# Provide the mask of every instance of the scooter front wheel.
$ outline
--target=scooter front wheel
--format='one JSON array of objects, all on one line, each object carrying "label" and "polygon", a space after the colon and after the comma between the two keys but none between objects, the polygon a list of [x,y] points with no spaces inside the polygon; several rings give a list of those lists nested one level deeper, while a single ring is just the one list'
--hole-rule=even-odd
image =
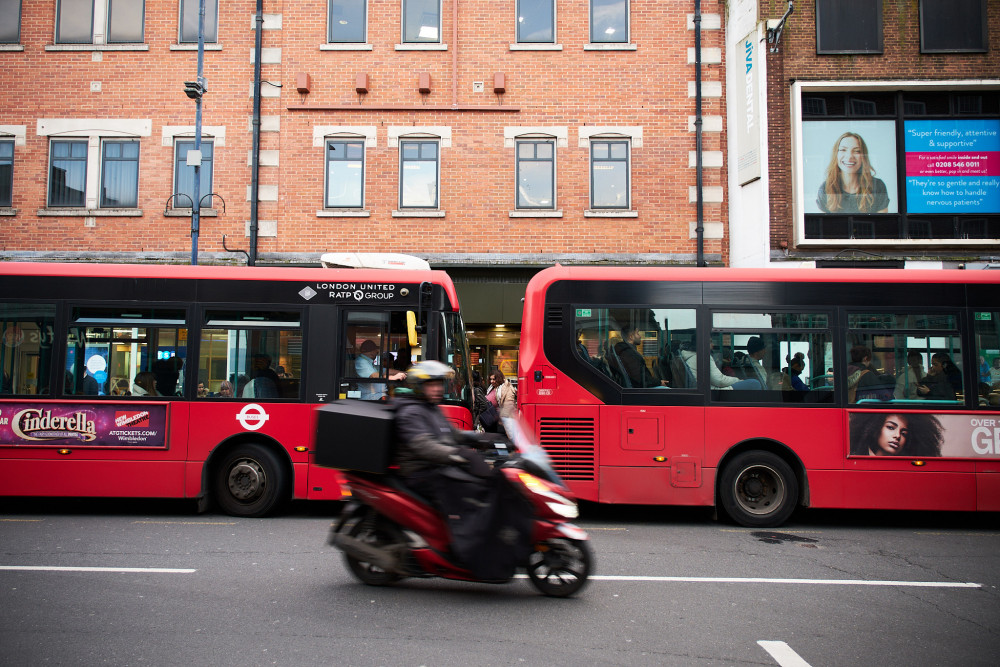
[{"label": "scooter front wheel", "polygon": [[586,541],[563,539],[551,539],[535,545],[535,550],[528,556],[527,573],[531,582],[540,593],[552,597],[569,597],[583,588],[587,581],[593,566],[593,555]]}]

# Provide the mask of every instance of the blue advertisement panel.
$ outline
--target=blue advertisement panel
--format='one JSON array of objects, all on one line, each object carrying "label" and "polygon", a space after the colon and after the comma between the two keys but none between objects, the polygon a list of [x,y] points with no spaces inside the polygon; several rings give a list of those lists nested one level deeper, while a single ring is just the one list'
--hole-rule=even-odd
[{"label": "blue advertisement panel", "polygon": [[62,447],[124,447],[167,448],[166,423],[167,406],[163,404],[66,404],[43,402],[12,402],[0,404],[0,445],[30,446],[51,445]]},{"label": "blue advertisement panel", "polygon": [[916,120],[904,122],[907,208],[909,213],[967,214],[989,214],[1000,213],[1000,119],[974,120]]}]

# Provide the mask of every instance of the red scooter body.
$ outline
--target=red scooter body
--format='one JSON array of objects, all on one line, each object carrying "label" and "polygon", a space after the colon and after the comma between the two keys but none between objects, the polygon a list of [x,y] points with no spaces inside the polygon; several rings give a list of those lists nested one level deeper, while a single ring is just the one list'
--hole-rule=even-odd
[{"label": "red scooter body", "polygon": [[[437,577],[467,581],[480,581],[465,567],[455,562],[449,547],[450,535],[445,517],[408,489],[395,476],[343,471],[352,499],[331,531],[330,542],[343,551],[349,569],[363,582],[372,585],[387,585],[406,577]],[[576,502],[554,472],[547,471],[539,447],[530,461],[522,450],[499,467],[506,481],[532,504],[531,553],[522,565],[531,581],[543,594],[559,597],[571,596],[586,584],[592,565],[587,533],[567,521],[576,516]]]}]

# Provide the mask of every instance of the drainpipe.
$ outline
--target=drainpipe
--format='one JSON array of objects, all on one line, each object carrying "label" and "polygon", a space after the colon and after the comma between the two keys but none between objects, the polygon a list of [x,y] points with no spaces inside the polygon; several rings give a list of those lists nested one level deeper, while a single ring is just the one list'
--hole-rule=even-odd
[{"label": "drainpipe", "polygon": [[696,226],[697,248],[697,266],[701,267],[706,266],[704,255],[704,215],[703,182],[702,111],[701,51],[701,5],[700,0],[695,0],[693,21],[695,32],[695,62],[696,106],[695,113],[696,147],[696,195],[697,219]]},{"label": "drainpipe", "polygon": [[263,0],[256,1],[255,35],[254,80],[253,101],[252,132],[250,212],[250,238],[248,260],[248,266],[255,266],[257,255],[257,245],[259,224],[258,217],[259,169],[260,139],[261,111],[261,70],[262,48],[263,10]]}]

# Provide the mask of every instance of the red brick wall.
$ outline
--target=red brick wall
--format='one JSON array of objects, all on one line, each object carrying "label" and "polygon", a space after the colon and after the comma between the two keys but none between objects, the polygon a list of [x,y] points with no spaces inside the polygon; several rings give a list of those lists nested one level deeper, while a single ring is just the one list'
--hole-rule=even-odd
[{"label": "red brick wall", "polygon": [[[1000,79],[1000,2],[987,2],[989,52],[972,54],[920,54],[919,5],[918,0],[883,0],[883,53],[878,55],[816,55],[815,2],[797,2],[782,35],[779,54],[768,54],[768,149],[771,190],[770,207],[771,220],[770,235],[772,248],[779,248],[781,241],[793,245],[793,219],[789,98],[792,81],[911,80]],[[761,0],[759,15],[763,18],[781,17],[787,8],[786,0]]]},{"label": "red brick wall", "polygon": [[[557,2],[557,51],[514,51],[515,0],[469,0],[459,3],[457,45],[454,37],[451,1],[443,2],[443,39],[448,51],[395,51],[400,39],[400,0],[369,0],[369,51],[320,51],[327,30],[325,0],[265,1],[265,13],[282,15],[282,30],[264,31],[264,48],[281,48],[281,64],[263,64],[263,79],[283,82],[280,98],[264,98],[262,114],[282,116],[280,133],[262,132],[261,150],[280,150],[280,166],[261,166],[261,185],[278,185],[279,201],[259,203],[260,220],[277,220],[278,236],[259,239],[261,258],[341,250],[399,251],[417,253],[695,253],[688,225],[696,219],[695,205],[688,202],[688,188],[696,182],[687,154],[694,149],[694,134],[687,129],[695,101],[686,94],[695,69],[686,60],[695,35],[686,26],[693,2],[631,0],[631,43],[639,45],[636,51],[588,51],[588,2]],[[53,39],[54,2],[23,2],[22,52],[0,52],[8,81],[0,109],[0,124],[27,124],[27,145],[15,149],[14,217],[0,217],[0,251],[114,251],[145,254],[184,253],[190,250],[189,219],[162,215],[171,190],[173,149],[161,143],[163,125],[194,125],[195,105],[183,95],[182,82],[196,77],[196,51],[169,51],[177,36],[177,2],[149,0],[146,4],[146,52],[104,50],[102,62],[92,62],[92,52],[44,52]],[[141,139],[139,218],[97,218],[95,227],[84,227],[83,217],[38,217],[45,204],[48,139],[35,133],[38,118],[152,118],[152,136]],[[254,0],[224,0],[219,32],[223,51],[206,51],[204,125],[226,125],[226,142],[215,150],[214,188],[225,200],[225,214],[202,219],[200,249],[206,259],[222,251],[222,234],[231,246],[246,246],[244,227],[251,214],[248,201],[252,64]],[[631,191],[636,218],[585,218],[589,194],[589,150],[578,146],[578,129],[583,125],[642,126],[643,145],[632,150]],[[377,126],[377,146],[366,150],[366,218],[321,218],[315,213],[323,207],[323,149],[312,146],[313,125]],[[509,218],[514,206],[514,149],[503,147],[503,127],[510,126],[568,126],[568,146],[557,148],[557,203],[563,218]],[[445,218],[392,218],[398,195],[398,149],[388,147],[389,126],[451,126],[452,145],[441,150],[440,207],[447,212]],[[341,106],[360,107],[353,80],[362,71],[370,75],[371,87],[360,108],[384,105],[452,105],[456,79],[458,105],[499,105],[491,87],[494,72],[505,72],[508,86],[501,104],[520,111],[344,111]],[[726,221],[726,204],[707,204],[706,222]],[[727,239],[706,241],[705,252],[727,259]],[[433,91],[423,100],[417,89],[418,72],[430,72]],[[724,169],[705,169],[705,186],[725,186]],[[704,150],[725,151],[724,134],[705,134]],[[311,94],[298,94],[294,79],[300,71],[312,75]],[[703,32],[702,47],[723,47],[722,30]],[[702,113],[725,116],[722,99],[705,99]],[[704,81],[723,81],[722,65],[703,65]],[[724,2],[705,1],[702,12],[724,14]],[[90,93],[90,81],[102,80],[103,92]],[[486,93],[472,93],[473,81],[484,81]]]}]

